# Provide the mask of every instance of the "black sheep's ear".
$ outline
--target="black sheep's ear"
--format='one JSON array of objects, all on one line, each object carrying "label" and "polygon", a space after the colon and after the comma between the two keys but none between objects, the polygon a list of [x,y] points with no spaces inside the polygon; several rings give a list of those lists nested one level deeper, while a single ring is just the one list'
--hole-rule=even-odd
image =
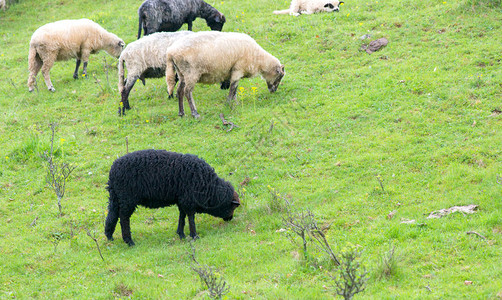
[{"label": "black sheep's ear", "polygon": [[342,2],[341,0],[339,3],[340,6],[340,4],[344,4],[343,0]]},{"label": "black sheep's ear", "polygon": [[224,15],[222,13],[221,16],[222,21],[220,22],[225,23],[226,21],[226,19]]}]

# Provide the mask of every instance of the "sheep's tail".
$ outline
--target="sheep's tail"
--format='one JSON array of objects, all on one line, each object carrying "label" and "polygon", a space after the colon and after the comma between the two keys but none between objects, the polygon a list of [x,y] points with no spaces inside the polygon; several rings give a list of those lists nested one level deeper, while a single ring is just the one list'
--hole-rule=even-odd
[{"label": "sheep's tail", "polygon": [[105,234],[108,239],[109,240],[113,240],[113,234],[115,230],[115,228],[119,218],[119,211],[120,209],[118,203],[118,199],[113,189],[108,186],[107,187],[108,191],[109,189],[109,197],[108,214],[106,218],[105,225]]},{"label": "sheep's tail", "polygon": [[30,69],[33,64],[34,66],[36,60],[36,56],[37,52],[35,47],[31,46],[30,45],[29,50],[28,61]]},{"label": "sheep's tail", "polygon": [[166,82],[167,84],[168,94],[170,97],[173,96],[174,88],[176,84],[176,74],[175,65],[173,60],[173,56],[169,51],[166,56]]},{"label": "sheep's tail", "polygon": [[121,94],[124,89],[125,84],[124,81],[124,66],[125,62],[123,58],[121,57],[119,58],[118,67],[118,89]]},{"label": "sheep's tail", "polygon": [[139,14],[139,24],[138,35],[138,39],[140,39],[141,35],[143,21],[143,17],[141,11]]},{"label": "sheep's tail", "polygon": [[284,10],[278,10],[272,12],[275,14],[289,14],[290,12],[290,10],[288,9]]},{"label": "sheep's tail", "polygon": [[36,77],[38,70],[37,65],[41,65],[41,61],[37,61],[37,52],[36,47],[30,45],[28,59],[28,67],[29,71],[28,84],[27,82],[30,91],[32,91],[35,89],[36,81]]}]

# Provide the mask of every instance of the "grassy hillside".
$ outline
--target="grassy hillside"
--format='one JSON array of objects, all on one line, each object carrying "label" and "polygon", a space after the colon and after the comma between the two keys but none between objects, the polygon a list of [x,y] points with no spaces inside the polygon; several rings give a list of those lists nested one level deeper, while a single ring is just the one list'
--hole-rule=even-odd
[{"label": "grassy hillside", "polygon": [[[204,214],[195,216],[200,239],[194,243],[198,262],[213,266],[231,287],[226,299],[318,299],[334,297],[334,267],[310,244],[309,258],[305,260],[301,246],[290,242],[283,230],[284,198],[298,210],[312,210],[336,254],[352,244],[362,250],[361,260],[369,272],[366,290],[357,298],[450,299],[502,299],[502,265],[500,259],[502,236],[502,76],[500,44],[502,37],[502,12],[498,1],[346,1],[339,13],[299,16],[273,15],[272,10],[288,8],[288,1],[253,1],[231,0],[208,2],[224,13],[228,21],[222,30],[247,33],[286,66],[286,75],[277,92],[271,95],[261,77],[241,81],[236,107],[225,104],[226,93],[216,85],[197,85],[193,94],[202,119],[179,118],[176,100],[167,99],[164,79],[151,79],[134,87],[130,97],[131,111],[124,117],[118,117],[117,60],[103,52],[90,57],[87,79],[73,80],[74,61],[56,63],[50,73],[56,92],[46,90],[41,74],[37,78],[39,90],[29,94],[26,84],[28,47],[31,34],[43,24],[60,19],[90,18],[128,42],[134,41],[137,33],[137,9],[142,1],[94,0],[21,0],[0,13],[0,247],[0,298],[203,298],[208,296],[196,273],[191,269],[190,244],[176,237],[178,210],[174,207],[153,210],[138,208],[131,220],[132,234],[137,246],[130,248],[122,241],[119,225],[113,242],[107,241],[102,231],[107,205],[106,181],[113,160],[129,151],[152,148],[195,154],[203,158],[236,187],[243,203],[230,223]],[[54,143],[56,159],[77,166],[67,183],[62,217],[58,217],[57,197],[45,182],[46,169],[40,154],[50,149],[51,123],[58,123]],[[426,219],[430,212],[458,205],[479,204],[476,214],[455,213],[439,219]],[[390,44],[370,55],[360,49],[362,45],[384,36]],[[393,273],[387,276],[381,260],[395,248]],[[240,127],[227,132],[220,119],[219,113]],[[95,242],[87,235],[86,230],[96,237],[105,261],[101,260]],[[196,20],[194,31],[207,30],[205,21]]]}]

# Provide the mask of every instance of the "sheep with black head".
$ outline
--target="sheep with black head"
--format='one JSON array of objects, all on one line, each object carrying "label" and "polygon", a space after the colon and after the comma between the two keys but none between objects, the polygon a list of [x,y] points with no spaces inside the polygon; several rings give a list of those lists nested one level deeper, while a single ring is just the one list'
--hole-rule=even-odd
[{"label": "sheep with black head", "polygon": [[213,168],[203,160],[194,155],[171,152],[163,150],[141,150],[124,155],[116,160],[110,169],[108,182],[109,200],[108,213],[105,226],[105,235],[111,241],[119,218],[122,231],[123,240],[130,246],[134,245],[131,235],[130,226],[130,218],[138,205],[150,208],[156,208],[177,205],[179,210],[179,219],[177,233],[182,240],[185,236],[184,229],[186,216],[188,216],[190,235],[194,239],[198,237],[194,219],[195,213],[206,213],[229,222],[233,217],[234,210],[240,205],[239,197],[230,183],[217,176]]}]

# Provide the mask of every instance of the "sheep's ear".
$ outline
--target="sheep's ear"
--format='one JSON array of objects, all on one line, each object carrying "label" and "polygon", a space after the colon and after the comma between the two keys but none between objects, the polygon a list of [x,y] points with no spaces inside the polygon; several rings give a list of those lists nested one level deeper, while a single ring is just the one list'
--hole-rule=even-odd
[{"label": "sheep's ear", "polygon": [[232,205],[236,206],[240,206],[240,202],[235,200],[233,200],[232,203]]},{"label": "sheep's ear", "polygon": [[220,13],[217,13],[214,20],[216,21],[214,22],[220,23],[224,23],[226,21],[224,15]]},{"label": "sheep's ear", "polygon": [[280,74],[284,74],[285,70],[284,69],[284,65],[280,65],[282,66],[277,66],[276,71],[276,73]]},{"label": "sheep's ear", "polygon": [[339,3],[340,6],[340,4],[344,4],[343,0],[342,2],[341,0]]},{"label": "sheep's ear", "polygon": [[333,9],[331,8],[334,8],[334,5],[332,3],[328,3],[323,6],[326,7]]}]

